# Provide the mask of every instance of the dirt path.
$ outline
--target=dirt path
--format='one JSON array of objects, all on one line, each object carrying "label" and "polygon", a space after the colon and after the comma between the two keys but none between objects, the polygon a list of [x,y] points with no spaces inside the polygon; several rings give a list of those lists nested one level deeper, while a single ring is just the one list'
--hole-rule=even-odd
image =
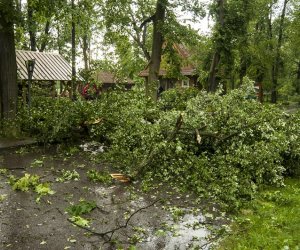
[{"label": "dirt path", "polygon": [[[87,154],[79,151],[77,147],[66,150],[59,150],[54,147],[46,149],[34,147],[3,150],[0,153],[0,199],[0,249],[82,249],[87,250],[106,249],[192,249],[196,246],[201,246],[207,242],[210,232],[203,224],[213,217],[220,216],[208,213],[206,217],[201,214],[202,210],[190,202],[190,198],[160,187],[146,194],[140,191],[139,183],[123,183],[115,181],[108,185],[92,182],[87,177],[87,171],[92,169],[105,170],[105,166],[90,160]],[[42,196],[38,204],[36,200],[37,194],[32,190],[25,192],[13,190],[8,181],[10,175],[14,175],[17,179],[26,175],[24,174],[39,175],[41,183],[48,183],[55,194]],[[80,200],[95,202],[96,206],[91,212],[84,214],[82,218],[89,220],[89,225],[79,227],[70,222],[71,215],[66,213],[66,209],[74,204],[78,204]],[[61,179],[63,171],[75,171],[80,175],[79,180],[67,180]],[[224,218],[219,217],[219,221],[214,219],[216,225],[224,222]],[[100,235],[108,231],[113,231],[113,234]],[[202,248],[209,249],[209,244]]]}]

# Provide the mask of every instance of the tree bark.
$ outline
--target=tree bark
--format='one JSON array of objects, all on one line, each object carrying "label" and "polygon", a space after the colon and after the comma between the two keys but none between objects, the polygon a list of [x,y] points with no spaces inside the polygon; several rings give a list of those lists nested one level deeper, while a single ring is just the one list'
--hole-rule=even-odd
[{"label": "tree bark", "polygon": [[0,8],[0,104],[1,118],[14,118],[16,113],[17,107],[17,70],[15,49],[14,36],[13,25],[13,21],[8,19],[12,18],[11,17],[13,12],[13,0],[2,0],[2,4],[9,8],[9,13],[3,13]]},{"label": "tree bark", "polygon": [[157,0],[155,18],[154,16],[153,31],[152,50],[151,59],[149,65],[149,73],[148,80],[146,84],[146,95],[150,97],[155,101],[157,100],[157,93],[159,78],[159,72],[162,52],[163,38],[163,28],[165,21],[165,15],[168,2],[168,0]]},{"label": "tree bark", "polygon": [[209,92],[215,92],[217,88],[218,84],[217,79],[216,81],[217,71],[217,66],[219,65],[220,59],[221,58],[219,49],[217,49],[214,54],[210,69],[209,78],[208,83],[209,81]]},{"label": "tree bark", "polygon": [[284,0],[283,7],[280,19],[279,29],[278,40],[276,49],[275,60],[274,64],[272,68],[272,86],[271,101],[272,103],[276,103],[277,101],[277,94],[278,78],[280,59],[280,50],[282,45],[283,35],[284,23],[286,11],[286,6],[289,0]]},{"label": "tree bark", "polygon": [[72,0],[71,6],[72,8],[72,22],[71,41],[72,47],[71,51],[72,55],[72,78],[71,95],[71,99],[75,99],[76,80],[76,45],[75,40],[76,36],[74,12],[75,10],[74,0]]},{"label": "tree bark", "polygon": [[83,49],[82,47],[83,51],[84,63],[85,70],[88,70],[89,68],[89,58],[88,54],[89,55],[88,51],[89,49],[88,36],[86,34],[82,37],[83,45]]},{"label": "tree bark", "polygon": [[33,51],[37,51],[36,40],[36,27],[35,23],[33,19],[33,16],[34,10],[32,6],[32,1],[28,0],[27,5],[27,17],[28,27],[30,42],[30,50]]},{"label": "tree bark", "polygon": [[[218,67],[221,57],[221,48],[222,44],[220,43],[223,41],[219,41],[215,42],[217,43],[214,55],[212,61],[209,74],[208,83],[208,89],[211,93],[216,91],[218,86],[217,77],[217,71]],[[219,28],[219,35],[224,28],[225,20],[225,10],[226,0],[218,0],[218,15],[217,13],[218,19],[217,17]]]},{"label": "tree bark", "polygon": [[296,93],[299,94],[300,94],[300,60],[298,63],[297,75],[296,82]]},{"label": "tree bark", "polygon": [[51,21],[47,20],[44,31],[44,36],[42,40],[41,46],[39,51],[42,52],[44,51],[46,47],[48,42],[48,38],[50,29],[50,22]]}]

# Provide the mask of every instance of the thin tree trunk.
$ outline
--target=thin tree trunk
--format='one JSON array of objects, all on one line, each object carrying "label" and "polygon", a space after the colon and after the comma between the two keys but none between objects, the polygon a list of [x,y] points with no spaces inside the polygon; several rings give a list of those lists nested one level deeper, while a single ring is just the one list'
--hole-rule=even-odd
[{"label": "thin tree trunk", "polygon": [[72,46],[72,79],[71,94],[71,98],[73,99],[75,98],[76,80],[76,46],[75,39],[76,33],[75,28],[74,13],[75,9],[74,0],[72,0],[72,20],[72,36],[71,40]]},{"label": "thin tree trunk", "polygon": [[211,92],[215,92],[217,88],[218,84],[217,79],[216,81],[217,69],[218,64],[219,66],[220,58],[221,58],[220,55],[219,49],[217,49],[214,54],[210,69],[209,77],[208,81],[209,85],[209,91]]},{"label": "thin tree trunk", "polygon": [[33,19],[33,16],[34,10],[32,6],[32,1],[30,0],[28,0],[27,5],[27,17],[28,27],[30,42],[30,50],[33,51],[37,51],[36,40],[36,27],[35,23]]},{"label": "thin tree trunk", "polygon": [[280,19],[279,32],[278,36],[278,40],[276,50],[275,60],[274,64],[272,68],[272,76],[273,74],[272,88],[271,101],[272,103],[276,103],[277,101],[277,94],[278,78],[280,59],[280,51],[282,44],[283,36],[284,22],[286,11],[286,6],[289,0],[284,0],[283,7]]},{"label": "thin tree trunk", "polygon": [[243,83],[243,79],[246,75],[247,69],[247,65],[246,60],[245,58],[241,58],[240,66],[239,77],[239,84],[242,85]]},{"label": "thin tree trunk", "polygon": [[[12,21],[9,21],[10,16],[5,16],[6,13],[2,13],[2,11],[0,8],[0,72],[0,104],[1,118],[14,118],[16,113],[17,107],[17,70],[16,59],[14,38],[13,23]],[[9,0],[2,0],[2,4],[6,6],[9,10],[13,11],[13,1]]]},{"label": "thin tree trunk", "polygon": [[152,46],[152,50],[151,59],[149,65],[149,75],[148,80],[146,84],[146,95],[150,97],[155,101],[157,100],[157,93],[159,78],[159,72],[162,52],[163,38],[163,31],[162,31],[165,20],[166,6],[168,2],[167,0],[157,0],[156,9],[156,13],[154,19],[153,35]]},{"label": "thin tree trunk", "polygon": [[88,70],[89,68],[89,63],[88,54],[89,46],[88,39],[87,35],[84,35],[82,39],[83,41],[83,50],[84,64],[85,70]]},{"label": "thin tree trunk", "polygon": [[299,94],[300,94],[300,62],[298,62],[297,76],[296,81],[296,93]]},{"label": "thin tree trunk", "polygon": [[60,37],[61,37],[61,34],[59,24],[57,27],[57,40],[56,38],[57,43],[58,51],[61,56],[63,53]]},{"label": "thin tree trunk", "polygon": [[[218,84],[217,79],[216,80],[218,66],[221,58],[221,44],[217,44],[217,48],[215,49],[215,53],[214,53],[210,69],[208,81],[208,90],[211,92],[215,92],[217,89]],[[218,22],[220,26],[219,30],[220,29],[222,30],[224,29],[225,19],[225,10],[226,0],[218,0]],[[220,42],[219,40],[217,43]]]},{"label": "thin tree trunk", "polygon": [[40,51],[41,52],[43,52],[44,51],[46,47],[48,42],[48,38],[50,29],[50,22],[51,21],[47,20],[44,31],[44,37],[41,44]]}]

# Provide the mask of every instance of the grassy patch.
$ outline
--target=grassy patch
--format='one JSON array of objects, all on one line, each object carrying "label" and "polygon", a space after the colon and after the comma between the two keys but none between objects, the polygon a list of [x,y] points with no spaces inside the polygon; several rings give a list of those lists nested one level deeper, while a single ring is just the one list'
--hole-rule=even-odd
[{"label": "grassy patch", "polygon": [[250,204],[250,205],[247,209],[243,209],[237,217],[233,225],[231,234],[221,242],[218,249],[249,249],[253,250],[258,249],[300,249],[300,179],[289,179],[284,183],[287,185],[283,188],[269,188],[261,192],[258,198]]}]

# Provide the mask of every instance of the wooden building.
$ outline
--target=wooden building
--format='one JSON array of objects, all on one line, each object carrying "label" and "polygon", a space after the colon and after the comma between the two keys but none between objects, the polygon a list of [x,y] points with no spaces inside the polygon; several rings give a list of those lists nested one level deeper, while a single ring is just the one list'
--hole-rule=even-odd
[{"label": "wooden building", "polygon": [[131,89],[134,85],[134,84],[133,80],[129,79],[121,80],[116,77],[113,73],[105,71],[98,71],[96,74],[95,80],[101,83],[102,83],[102,91],[106,91],[110,89],[114,89],[118,86],[116,85],[125,86],[123,87],[127,90]]},{"label": "wooden building", "polygon": [[[165,63],[162,55],[162,60],[161,67],[159,71],[159,80],[160,84],[159,88],[163,88],[161,89],[166,90],[176,87],[183,88],[194,87],[198,86],[198,78],[199,76],[196,71],[196,67],[190,62],[191,58],[191,55],[183,45],[175,44],[173,46],[175,53],[177,53],[181,61],[180,73],[180,77],[170,77],[166,68],[164,68]],[[138,76],[145,78],[145,81],[148,81],[149,71],[148,65],[146,69],[140,72]]]}]

